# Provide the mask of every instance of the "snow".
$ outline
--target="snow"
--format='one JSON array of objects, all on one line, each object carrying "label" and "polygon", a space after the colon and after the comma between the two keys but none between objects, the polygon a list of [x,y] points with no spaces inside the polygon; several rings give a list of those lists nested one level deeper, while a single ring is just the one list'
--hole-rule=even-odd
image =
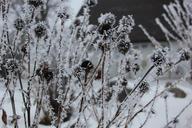
[{"label": "snow", "polygon": [[[168,105],[168,109],[169,121],[173,119],[189,102],[192,98],[192,89],[191,85],[187,82],[183,81],[177,85],[177,87],[184,91],[187,95],[185,98],[175,98],[172,93],[168,93],[168,95],[169,95],[167,99]],[[152,114],[149,119],[144,128],[162,128],[166,124],[165,105],[164,98],[160,96],[155,102],[153,110],[154,110],[155,114]],[[190,106],[181,116],[177,125],[177,128],[192,128],[192,123],[191,125],[192,117],[192,106]],[[24,124],[22,109],[23,108],[21,92],[20,91],[18,86],[16,89],[15,95],[16,107],[17,113],[22,117],[18,121],[20,128],[24,128]],[[140,105],[144,105],[153,98],[156,88],[156,82],[154,82],[151,86],[149,92],[143,97],[141,102]],[[2,108],[6,111],[9,118],[9,122],[10,122],[12,113],[11,103],[10,102],[9,95],[7,94],[3,104]],[[131,127],[132,128],[138,128],[144,120],[147,114],[148,113],[141,113],[137,118],[133,120]],[[160,80],[159,85],[159,92],[163,90],[166,82],[166,80]],[[3,86],[1,82],[0,91],[0,100],[1,100],[5,91],[4,84]],[[35,108],[33,104],[32,105],[32,110],[31,108],[32,113],[31,117],[35,116],[34,115]],[[95,128],[94,122],[93,120],[93,124],[89,124],[90,128]],[[40,128],[48,128],[51,126],[46,126],[40,125]],[[3,123],[0,119],[0,127],[3,127]],[[129,84],[132,84],[133,87],[133,80],[130,80]],[[67,122],[63,124],[63,127],[67,125],[69,123]],[[2,111],[1,110],[0,115],[2,115]],[[172,80],[173,82],[177,80]],[[95,84],[99,84],[99,81],[98,83]],[[10,128],[12,127],[11,125]]]}]

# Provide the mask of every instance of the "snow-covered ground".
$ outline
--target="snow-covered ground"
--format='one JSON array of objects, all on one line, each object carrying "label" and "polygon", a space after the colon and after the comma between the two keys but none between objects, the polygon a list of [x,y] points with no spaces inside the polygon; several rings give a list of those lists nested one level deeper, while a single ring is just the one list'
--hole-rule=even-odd
[{"label": "snow-covered ground", "polygon": [[[168,93],[167,104],[168,102],[168,119],[169,121],[173,119],[192,99],[192,87],[188,82],[184,81],[183,81],[175,85],[179,88],[184,91],[187,95],[185,98],[178,98],[174,97],[173,93]],[[163,128],[166,123],[166,116],[165,101],[163,97],[159,97],[155,102],[153,110],[155,114],[152,114],[149,119],[144,128]],[[192,106],[191,104],[181,116],[177,125],[177,128],[192,128]],[[24,123],[22,110],[23,106],[21,93],[19,89],[19,87],[16,88],[15,97],[17,113],[22,117],[18,120],[20,128],[25,128]],[[156,89],[157,85],[156,81],[152,83],[149,92],[143,97],[141,102],[140,105],[142,106],[146,104],[154,96]],[[2,107],[7,113],[9,121],[10,120],[11,120],[12,111],[9,95],[7,94]],[[134,119],[132,125],[131,123],[131,128],[137,128],[142,124],[146,117],[147,113],[146,111],[146,113],[142,113],[135,119]],[[166,80],[160,80],[158,87],[159,87],[159,92],[163,90],[165,86]],[[2,100],[2,98],[5,92],[5,88],[3,84],[1,82],[0,89],[0,100]],[[33,111],[34,113],[35,109],[34,106],[32,106],[32,118],[34,115]],[[45,126],[41,125],[40,128],[48,128],[51,126]],[[2,120],[0,120],[0,127],[2,128],[3,124]],[[90,128],[94,128],[97,126],[91,125],[90,124]],[[68,122],[65,124],[63,124],[63,128],[65,127]],[[1,110],[0,115],[1,116],[2,116],[2,112]],[[133,83],[133,81],[132,80],[129,84]],[[172,80],[172,82],[173,82],[177,80]]]}]

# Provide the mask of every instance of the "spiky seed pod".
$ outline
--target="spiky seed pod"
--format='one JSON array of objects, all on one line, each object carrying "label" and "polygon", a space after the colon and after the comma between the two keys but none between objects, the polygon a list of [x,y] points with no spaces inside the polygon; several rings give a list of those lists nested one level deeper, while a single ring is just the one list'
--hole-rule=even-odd
[{"label": "spiky seed pod", "polygon": [[100,23],[98,30],[99,33],[102,34],[103,34],[112,28],[115,23],[116,19],[115,21],[115,16],[111,13],[107,13],[105,14],[101,14],[100,18],[98,19],[99,25]]},{"label": "spiky seed pod", "polygon": [[139,92],[144,93],[146,93],[149,89],[149,83],[145,81],[144,81],[140,84],[139,88]]},{"label": "spiky seed pod", "polygon": [[39,24],[35,27],[34,31],[37,38],[41,38],[47,34],[47,30],[45,26],[46,25],[40,24]]},{"label": "spiky seed pod", "polygon": [[153,61],[154,66],[159,66],[165,63],[166,61],[166,57],[164,56],[168,53],[166,51],[162,49],[159,49],[155,51],[151,57],[152,63]]},{"label": "spiky seed pod", "polygon": [[135,24],[133,17],[129,15],[130,16],[125,17],[127,16],[123,16],[121,20],[120,18],[118,30],[116,30],[120,33],[128,33],[126,34],[130,33],[133,28]]},{"label": "spiky seed pod", "polygon": [[41,0],[28,0],[28,4],[34,6],[36,8],[43,5],[43,1]]},{"label": "spiky seed pod", "polygon": [[120,40],[117,45],[118,51],[124,55],[129,51],[130,47],[130,43],[124,40]]},{"label": "spiky seed pod", "polygon": [[14,25],[17,30],[17,31],[21,31],[24,27],[25,26],[25,22],[20,18],[18,18],[14,21]]},{"label": "spiky seed pod", "polygon": [[188,61],[191,57],[190,56],[190,52],[186,50],[181,50],[180,53],[180,61]]},{"label": "spiky seed pod", "polygon": [[87,72],[88,72],[92,69],[93,69],[94,66],[91,61],[87,60],[84,60],[81,64],[81,68]]}]

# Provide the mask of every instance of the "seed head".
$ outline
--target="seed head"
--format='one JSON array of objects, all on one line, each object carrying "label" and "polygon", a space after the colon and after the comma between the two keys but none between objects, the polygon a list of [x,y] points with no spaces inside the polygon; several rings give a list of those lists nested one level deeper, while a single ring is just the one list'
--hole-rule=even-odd
[{"label": "seed head", "polygon": [[123,54],[124,55],[129,51],[130,47],[130,43],[124,40],[120,40],[118,43],[117,47],[119,52]]},{"label": "seed head", "polygon": [[88,72],[92,69],[93,69],[94,66],[93,66],[92,62],[88,60],[84,60],[81,64],[81,68],[87,72],[88,70]]},{"label": "seed head", "polygon": [[139,89],[139,91],[142,93],[146,93],[149,89],[149,83],[145,81],[144,81],[140,84]]},{"label": "seed head", "polygon": [[14,25],[17,30],[17,31],[21,31],[24,27],[25,26],[25,22],[20,18],[17,18],[14,23]]},{"label": "seed head", "polygon": [[41,38],[47,34],[47,30],[45,26],[46,25],[40,24],[38,24],[35,28],[34,30],[36,37]]},{"label": "seed head", "polygon": [[159,49],[155,51],[151,57],[151,59],[155,66],[159,66],[165,63],[166,61],[166,57],[164,56],[168,53],[163,49]]},{"label": "seed head", "polygon": [[43,5],[43,0],[30,0],[28,1],[29,5],[35,6],[34,7],[36,8]]},{"label": "seed head", "polygon": [[126,34],[130,33],[133,28],[133,27],[135,24],[135,23],[132,16],[126,16],[128,17],[124,16],[123,16],[121,20],[120,18],[118,30],[119,34],[120,32],[124,33],[128,33]]},{"label": "seed head", "polygon": [[128,82],[126,78],[122,78],[120,82],[122,86],[126,87]]}]

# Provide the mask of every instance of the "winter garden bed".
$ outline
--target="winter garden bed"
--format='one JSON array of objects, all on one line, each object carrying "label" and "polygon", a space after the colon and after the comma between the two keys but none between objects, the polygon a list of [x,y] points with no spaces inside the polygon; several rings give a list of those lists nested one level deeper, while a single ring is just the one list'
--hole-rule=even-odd
[{"label": "winter garden bed", "polygon": [[[159,127],[187,128],[191,127],[192,89],[191,82],[192,75],[191,71],[187,68],[182,77],[177,79],[164,79],[168,72],[173,72],[177,66],[188,67],[191,60],[192,22],[192,0],[186,0],[182,3],[176,1],[164,7],[166,12],[163,17],[169,27],[165,27],[164,23],[157,18],[156,21],[164,33],[169,45],[165,47],[147,32],[143,26],[139,25],[154,46],[153,52],[149,53],[149,65],[142,68],[143,53],[134,47],[134,43],[131,42],[129,35],[134,28],[135,24],[134,18],[130,15],[124,16],[117,22],[115,16],[111,13],[102,14],[98,19],[98,25],[93,25],[89,23],[89,12],[91,8],[97,4],[97,0],[86,0],[83,4],[84,15],[76,17],[72,10],[64,1],[30,0],[26,0],[19,5],[13,6],[12,2],[8,0],[2,0],[0,6],[1,13],[0,20],[1,25],[0,60],[0,74],[1,78],[0,89],[0,101],[1,119],[0,126],[7,128],[11,127],[18,128],[41,128],[45,127],[68,128],[126,128],[130,127],[135,128],[150,128]],[[13,19],[14,7],[16,7],[17,13]],[[134,76],[134,80],[129,77],[130,73]],[[179,47],[171,47],[176,44]]]}]

